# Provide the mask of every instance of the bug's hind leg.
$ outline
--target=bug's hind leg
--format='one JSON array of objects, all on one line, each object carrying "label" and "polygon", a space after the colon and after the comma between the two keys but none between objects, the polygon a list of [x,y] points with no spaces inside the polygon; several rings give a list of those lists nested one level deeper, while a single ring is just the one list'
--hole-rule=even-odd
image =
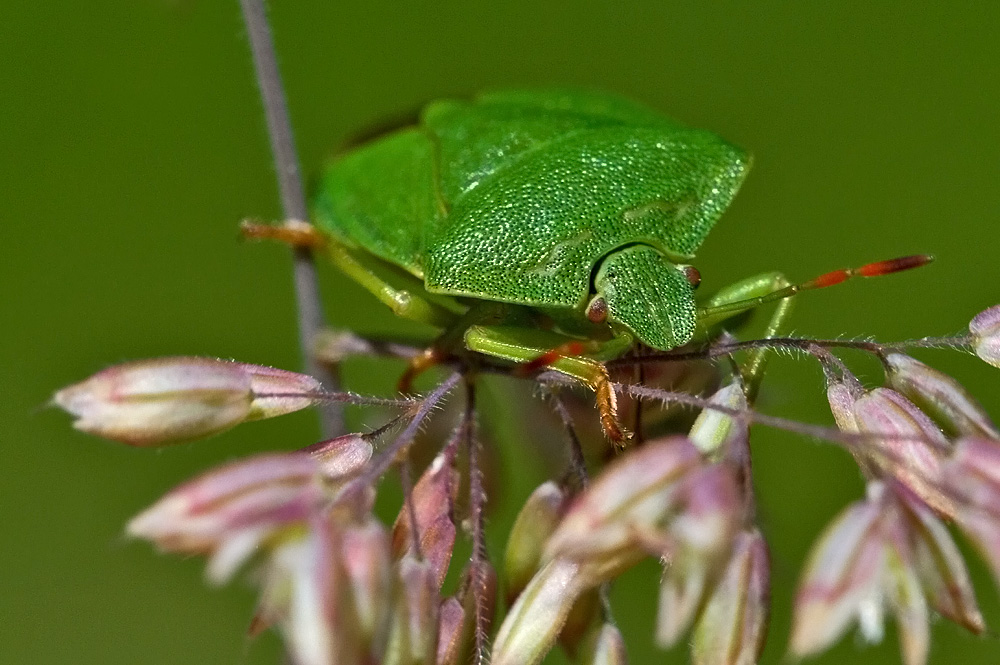
[{"label": "bug's hind leg", "polygon": [[518,372],[526,374],[545,368],[550,368],[577,379],[594,391],[602,427],[608,439],[616,446],[624,446],[630,439],[630,433],[620,425],[617,397],[607,369],[598,358],[618,355],[632,344],[631,338],[615,338],[606,342],[585,341],[575,340],[553,332],[509,326],[490,326],[474,325],[465,332],[465,345],[469,350],[521,364]]}]

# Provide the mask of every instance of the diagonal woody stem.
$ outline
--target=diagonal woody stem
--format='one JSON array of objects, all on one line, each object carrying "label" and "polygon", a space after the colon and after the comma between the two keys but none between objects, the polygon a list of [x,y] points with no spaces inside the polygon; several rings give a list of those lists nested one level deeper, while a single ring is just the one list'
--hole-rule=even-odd
[{"label": "diagonal woody stem", "polygon": [[[270,28],[263,0],[239,0],[249,37],[258,84],[261,92],[285,219],[307,221],[308,213],[296,149]],[[333,370],[318,362],[314,349],[316,337],[326,324],[311,250],[301,247],[293,249],[293,267],[299,326],[299,341],[306,372],[320,380],[327,390],[336,391],[339,386],[339,378]],[[343,413],[339,403],[327,402],[319,411],[324,438],[343,431]]]}]

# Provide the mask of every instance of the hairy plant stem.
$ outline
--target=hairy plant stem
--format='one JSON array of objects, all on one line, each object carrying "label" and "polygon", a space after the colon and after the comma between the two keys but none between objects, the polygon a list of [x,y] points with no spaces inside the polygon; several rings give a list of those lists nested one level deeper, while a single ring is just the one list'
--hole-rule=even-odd
[{"label": "hairy plant stem", "polygon": [[[262,98],[281,199],[284,219],[307,221],[308,211],[293,134],[289,118],[286,99],[277,63],[271,30],[263,0],[239,0],[250,41],[256,75]],[[331,367],[318,361],[314,349],[317,336],[326,325],[315,267],[311,250],[303,247],[293,248],[293,268],[299,327],[299,340],[305,371],[319,380],[329,391],[339,388],[339,376]],[[330,437],[343,430],[343,411],[339,404],[329,401],[319,411],[323,437]]]},{"label": "hairy plant stem", "polygon": [[474,591],[474,641],[475,645],[474,664],[481,665],[486,662],[487,622],[485,603],[486,593],[483,567],[488,563],[488,555],[485,542],[484,511],[486,496],[479,459],[480,451],[480,442],[477,435],[475,392],[474,376],[466,377],[466,401],[464,418],[466,443],[468,451],[469,485],[469,509],[472,528],[472,553],[470,567],[471,584]]},{"label": "hairy plant stem", "polygon": [[381,406],[405,408],[412,408],[418,403],[420,399],[408,398],[386,398],[372,397],[349,392],[335,392],[324,391],[320,392],[254,393],[255,398],[309,398],[324,403],[331,403],[374,406]]},{"label": "hairy plant stem", "polygon": [[398,436],[372,459],[365,472],[349,483],[337,498],[338,503],[346,503],[358,497],[366,488],[374,486],[378,480],[409,447],[431,413],[462,378],[461,374],[453,373],[422,399],[416,401],[418,407],[412,419]]},{"label": "hairy plant stem", "polygon": [[[684,393],[643,386],[615,383],[614,387],[616,391],[623,392],[637,398],[659,401],[663,404],[677,403],[715,411],[731,417],[739,423],[755,423],[817,439],[839,444],[850,451],[871,454],[872,451],[863,447],[868,444],[884,441],[917,442],[935,445],[935,441],[927,437],[919,435],[902,435],[891,432],[846,432],[839,429],[792,420],[760,413],[752,409],[738,409],[717,404],[708,399]],[[879,455],[892,462],[901,465],[907,465],[908,460],[883,451]]]},{"label": "hairy plant stem", "polygon": [[926,337],[918,339],[887,343],[852,340],[830,340],[788,337],[784,338],[770,338],[722,343],[695,350],[670,351],[632,357],[620,358],[608,362],[607,366],[629,366],[660,362],[680,362],[694,360],[707,360],[730,355],[737,352],[758,349],[781,349],[799,351],[815,355],[814,348],[826,349],[841,348],[864,351],[880,356],[892,351],[901,351],[913,348],[960,348],[969,346],[972,338],[968,335],[939,337]]},{"label": "hairy plant stem", "polygon": [[589,482],[589,478],[582,448],[572,417],[559,395],[558,390],[548,388],[547,392],[554,410],[562,422],[569,441],[569,461],[567,475],[572,476],[577,484],[576,490],[582,490],[586,488]]}]

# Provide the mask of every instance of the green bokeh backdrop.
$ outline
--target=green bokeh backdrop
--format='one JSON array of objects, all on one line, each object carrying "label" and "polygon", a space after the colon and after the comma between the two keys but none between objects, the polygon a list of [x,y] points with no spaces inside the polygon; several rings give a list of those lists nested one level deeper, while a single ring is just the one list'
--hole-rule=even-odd
[{"label": "green bokeh backdrop", "polygon": [[[0,663],[276,663],[281,656],[277,639],[243,640],[254,596],[239,584],[215,591],[202,586],[201,561],[162,557],[121,537],[123,522],[170,487],[208,466],[258,451],[303,446],[317,435],[310,413],[247,426],[209,441],[160,451],[126,449],[73,432],[64,416],[42,408],[52,390],[117,361],[168,354],[209,354],[286,367],[298,366],[289,259],[279,248],[238,243],[235,224],[245,216],[274,219],[279,209],[261,113],[236,2],[139,0],[42,3],[8,0],[0,21],[0,239],[2,426],[0,441]],[[934,252],[939,262],[916,273],[809,295],[799,305],[796,332],[894,339],[961,330],[975,312],[1000,301],[997,260],[1000,247],[999,6],[994,3],[841,3],[507,2],[449,4],[312,0],[274,3],[273,19],[305,173],[314,173],[338,142],[373,121],[411,109],[426,99],[506,85],[558,83],[602,87],[636,97],[693,125],[713,129],[754,152],[756,164],[739,198],[703,248],[698,263],[708,289],[761,270],[781,269],[794,277],[911,252]],[[774,549],[775,615],[766,662],[778,663],[784,653],[792,588],[812,537],[862,486],[843,452],[784,434],[758,430],[754,436],[762,518]],[[687,662],[683,648],[664,657],[651,646],[655,569],[648,565],[616,587],[617,615],[636,662]],[[783,358],[775,362],[762,407],[772,413],[828,423],[817,367]],[[373,332],[395,329],[392,317],[339,276],[324,274],[330,317],[338,324]],[[491,543],[500,545],[513,508],[545,470],[532,463],[530,442],[501,440],[519,482],[493,490],[502,505],[490,520]],[[941,621],[934,628],[933,663],[996,663],[1000,650],[997,637],[974,638]],[[930,352],[921,355],[962,380],[1000,417],[1000,372],[958,353]],[[849,639],[815,663],[899,662],[893,631],[884,645],[862,651]],[[993,627],[1000,621],[996,592],[979,561],[971,560],[983,609]],[[397,368],[381,365],[358,386],[387,389]]]}]

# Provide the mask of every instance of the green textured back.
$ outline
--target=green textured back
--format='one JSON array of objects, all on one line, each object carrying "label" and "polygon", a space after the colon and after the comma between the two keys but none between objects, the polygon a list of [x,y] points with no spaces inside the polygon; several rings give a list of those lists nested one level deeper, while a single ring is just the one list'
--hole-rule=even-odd
[{"label": "green textured back", "polygon": [[576,307],[586,299],[593,265],[608,252],[627,243],[645,242],[676,258],[693,255],[735,194],[750,163],[745,153],[708,132],[687,129],[645,107],[612,95],[561,91],[509,91],[482,95],[474,101],[441,101],[425,108],[420,128],[401,131],[354,152],[328,168],[317,204],[317,220],[323,228],[423,277],[429,291],[519,303]]}]

